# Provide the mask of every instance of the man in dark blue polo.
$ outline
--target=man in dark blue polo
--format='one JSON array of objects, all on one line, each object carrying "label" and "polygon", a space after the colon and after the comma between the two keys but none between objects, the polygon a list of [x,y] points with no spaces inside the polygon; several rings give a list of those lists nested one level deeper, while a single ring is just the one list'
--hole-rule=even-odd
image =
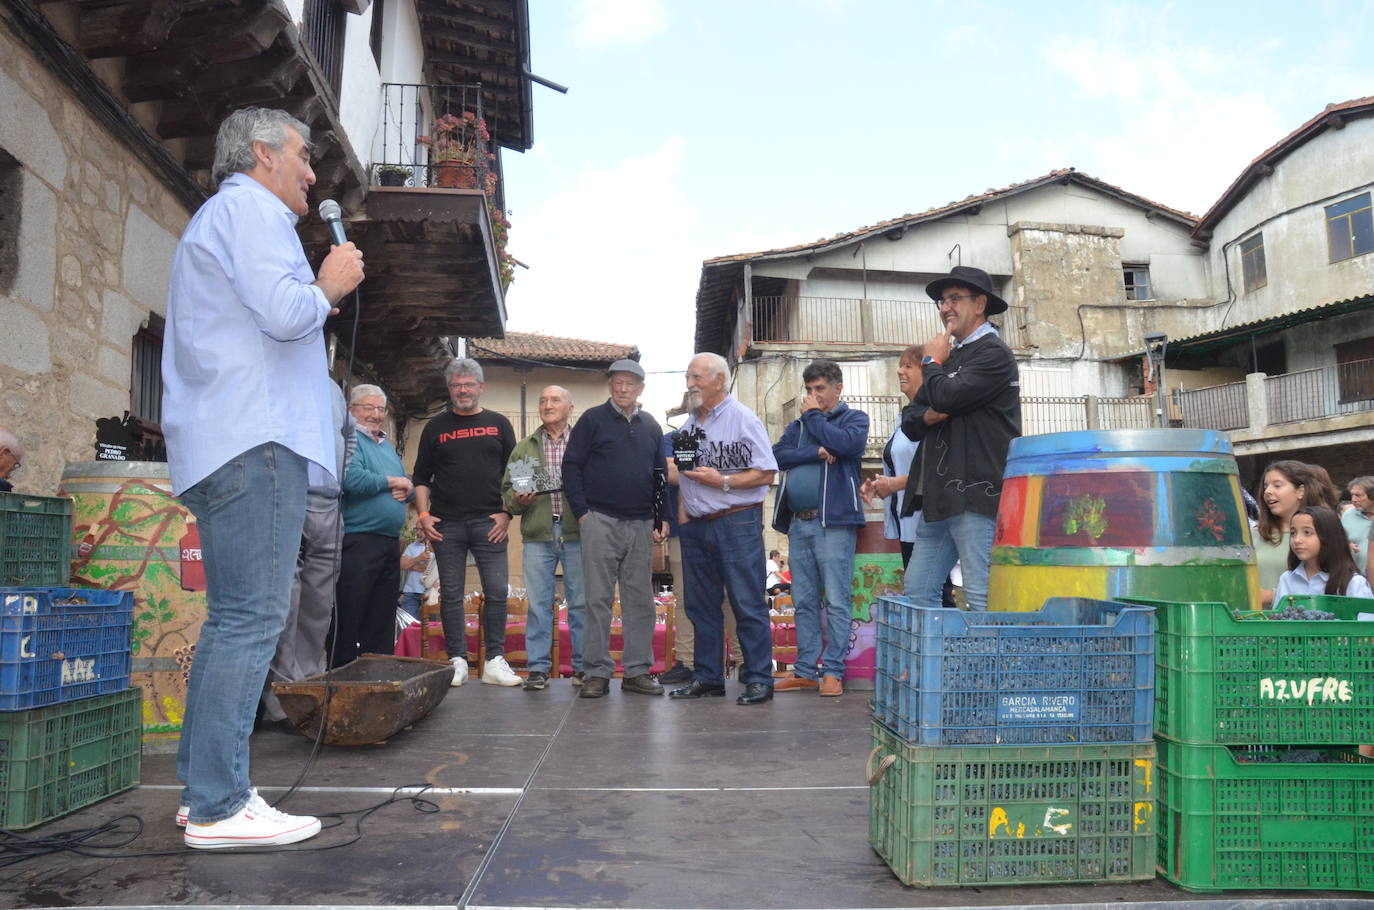
[{"label": "man in dark blue polo", "polygon": [[662,432],[657,421],[637,404],[645,383],[644,369],[634,360],[618,360],[609,367],[609,401],[586,412],[573,429],[563,458],[563,489],[580,529],[586,613],[582,655],[584,676],[580,698],[605,697],[616,666],[610,652],[610,629],[615,588],[619,581],[623,640],[623,692],[660,696],[664,688],[649,675],[654,661],[652,646],[656,612],[653,596],[651,544],[666,539],[666,465],[660,453]]}]

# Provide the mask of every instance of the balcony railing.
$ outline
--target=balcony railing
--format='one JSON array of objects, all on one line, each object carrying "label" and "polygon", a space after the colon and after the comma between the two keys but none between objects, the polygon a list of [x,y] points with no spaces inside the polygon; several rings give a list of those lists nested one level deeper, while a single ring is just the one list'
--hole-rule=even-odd
[{"label": "balcony railing", "polygon": [[472,149],[471,160],[442,162],[436,160],[431,150],[419,139],[432,133],[436,119],[449,114],[459,118],[468,113],[478,120],[482,119],[481,86],[476,84],[417,84],[383,83],[383,89],[380,157],[373,162],[371,178],[373,185],[399,185],[417,187],[487,188],[491,157],[496,151],[490,142]]},{"label": "balcony railing", "polygon": [[900,423],[901,410],[905,403],[903,398],[896,396],[879,396],[847,395],[843,397],[849,406],[866,412],[870,418],[866,454],[872,457],[880,455],[883,448]]},{"label": "balcony railing", "polygon": [[1174,393],[1183,427],[1228,431],[1249,427],[1246,383],[1242,381],[1211,387],[1190,390],[1180,389]]},{"label": "balcony railing", "polygon": [[[906,345],[924,342],[942,330],[938,309],[931,301],[925,301],[796,296],[752,297],[752,312],[745,315],[750,323],[749,341],[753,343],[790,344],[813,346]],[[1022,346],[1023,307],[1011,307],[1007,313],[992,318],[1007,343],[1014,348]]]},{"label": "balcony railing", "polygon": [[1048,433],[1103,429],[1147,428],[1154,425],[1154,400],[1147,397],[1101,397],[1087,395],[1074,397],[1022,396],[1021,403],[1023,435],[1038,435]]},{"label": "balcony railing", "polygon": [[1265,378],[1268,423],[1279,424],[1374,410],[1374,361],[1364,360],[1273,376]]},{"label": "balcony railing", "polygon": [[[1148,397],[1099,397],[1095,396],[1061,397],[1026,396],[1021,399],[1023,434],[1028,436],[1048,433],[1097,429],[1149,428],[1155,425],[1155,399]],[[870,417],[867,455],[872,458],[878,455],[900,423],[901,410],[906,400],[895,396],[846,396],[844,400],[852,407],[864,410]]]}]

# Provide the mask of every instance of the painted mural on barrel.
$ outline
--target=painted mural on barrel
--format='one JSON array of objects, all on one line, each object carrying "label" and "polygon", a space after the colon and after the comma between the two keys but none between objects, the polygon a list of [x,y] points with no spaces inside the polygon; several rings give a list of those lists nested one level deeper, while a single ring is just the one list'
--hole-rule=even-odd
[{"label": "painted mural on barrel", "polygon": [[1009,452],[992,553],[989,587],[989,609],[1004,611],[1037,611],[1050,596],[1115,600],[1135,596],[1190,602],[1211,601],[1258,607],[1259,589],[1250,533],[1231,444],[1223,433],[1190,429],[1137,429],[1047,434],[1014,439]]},{"label": "painted mural on barrel", "polygon": [[162,751],[174,748],[181,729],[189,672],[201,626],[206,616],[205,581],[197,525],[173,494],[166,463],[99,461],[69,464],[63,473],[61,493],[73,499],[73,576],[76,584],[93,588],[131,591],[135,597],[132,636],[132,683],[143,688],[144,751]]}]

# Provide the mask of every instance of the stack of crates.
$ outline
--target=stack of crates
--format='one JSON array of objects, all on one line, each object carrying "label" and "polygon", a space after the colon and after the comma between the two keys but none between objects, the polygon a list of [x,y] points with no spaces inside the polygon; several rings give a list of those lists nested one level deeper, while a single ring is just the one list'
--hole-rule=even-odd
[{"label": "stack of crates", "polygon": [[916,606],[905,598],[881,597],[877,606],[877,661],[872,748],[868,764],[871,845],[905,884],[923,886],[1132,881],[1154,877],[1153,608],[1075,598],[1053,598],[1039,612],[975,613]]},{"label": "stack of crates", "polygon": [[1155,603],[1159,624],[1156,714],[1160,777],[1158,863],[1162,876],[1190,891],[1214,892],[1226,889],[1317,889],[1374,890],[1374,762],[1360,755],[1358,744],[1374,744],[1374,623],[1358,620],[1359,612],[1374,612],[1374,600],[1331,597],[1293,597],[1288,604],[1335,613],[1336,621],[1272,619],[1261,613],[1238,613],[1221,603]]},{"label": "stack of crates", "polygon": [[142,721],[140,689],[130,688],[132,601],[131,592],[64,588],[70,572],[71,499],[2,493],[0,501],[0,830],[19,830],[34,827],[138,784]]}]

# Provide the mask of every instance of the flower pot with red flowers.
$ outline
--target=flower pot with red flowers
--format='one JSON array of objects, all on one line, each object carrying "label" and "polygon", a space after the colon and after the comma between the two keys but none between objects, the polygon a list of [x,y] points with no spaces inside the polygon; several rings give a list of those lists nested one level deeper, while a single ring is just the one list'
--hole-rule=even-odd
[{"label": "flower pot with red flowers", "polygon": [[418,142],[429,149],[434,185],[452,188],[480,188],[483,183],[483,173],[493,156],[486,150],[491,138],[484,120],[471,112],[465,112],[460,115],[445,114],[436,119],[431,135],[419,137]]}]

